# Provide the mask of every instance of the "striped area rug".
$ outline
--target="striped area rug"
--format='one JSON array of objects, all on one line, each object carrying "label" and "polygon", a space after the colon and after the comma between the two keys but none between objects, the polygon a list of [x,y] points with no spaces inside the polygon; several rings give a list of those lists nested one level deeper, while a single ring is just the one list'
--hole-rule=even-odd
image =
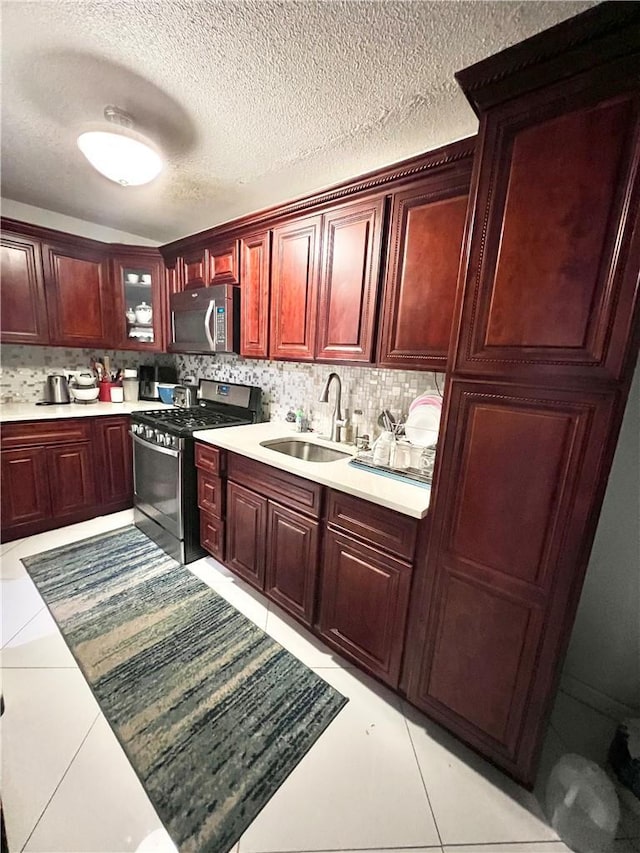
[{"label": "striped area rug", "polygon": [[186,569],[164,553],[133,526],[23,559],[24,562],[172,839],[183,853],[226,853],[343,706],[347,700]]}]

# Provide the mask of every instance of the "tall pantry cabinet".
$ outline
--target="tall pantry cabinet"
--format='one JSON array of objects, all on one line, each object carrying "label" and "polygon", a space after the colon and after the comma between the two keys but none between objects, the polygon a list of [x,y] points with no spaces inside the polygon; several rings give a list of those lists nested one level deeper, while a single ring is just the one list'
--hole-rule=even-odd
[{"label": "tall pantry cabinet", "polygon": [[405,676],[410,700],[525,784],[532,785],[539,750],[580,593],[638,349],[638,271],[640,260],[639,93],[640,5],[613,2],[600,6],[459,73],[457,78],[480,120],[460,278],[432,511],[431,542],[413,595]]}]

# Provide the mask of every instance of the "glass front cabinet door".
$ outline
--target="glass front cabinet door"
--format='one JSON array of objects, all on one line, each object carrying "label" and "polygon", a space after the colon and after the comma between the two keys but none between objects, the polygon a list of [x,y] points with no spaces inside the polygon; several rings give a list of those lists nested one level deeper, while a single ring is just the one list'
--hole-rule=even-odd
[{"label": "glass front cabinet door", "polygon": [[160,255],[156,250],[150,249],[129,254],[117,254],[113,260],[113,271],[117,294],[115,326],[117,331],[118,348],[126,349],[163,351],[162,328],[162,309],[161,284],[164,268]]}]

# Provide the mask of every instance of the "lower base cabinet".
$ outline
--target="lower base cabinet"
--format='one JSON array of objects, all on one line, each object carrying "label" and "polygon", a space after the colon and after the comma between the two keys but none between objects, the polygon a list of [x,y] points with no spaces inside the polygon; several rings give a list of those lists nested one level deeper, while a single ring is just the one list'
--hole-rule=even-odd
[{"label": "lower base cabinet", "polygon": [[224,498],[225,482],[222,478],[225,466],[226,457],[223,451],[197,442],[195,449],[195,462],[197,470],[197,492],[198,506],[200,513],[200,542],[202,547],[215,558],[221,562],[225,561],[225,502]]},{"label": "lower base cabinet", "polygon": [[345,653],[389,685],[397,687],[400,674],[412,572],[412,565],[329,529],[326,534],[320,599],[319,632],[330,645]]},{"label": "lower base cabinet", "polygon": [[2,426],[2,449],[0,456],[2,499],[0,516],[1,536],[5,542],[133,506],[132,463],[128,417],[105,417],[9,423]]},{"label": "lower base cabinet", "polygon": [[227,565],[245,580],[260,590],[264,588],[267,499],[233,482],[228,482],[227,490]]},{"label": "lower base cabinet", "polygon": [[313,620],[317,578],[319,531],[319,523],[300,514],[269,501],[267,511],[267,552],[265,572],[265,593],[271,598],[306,624],[311,625]]}]

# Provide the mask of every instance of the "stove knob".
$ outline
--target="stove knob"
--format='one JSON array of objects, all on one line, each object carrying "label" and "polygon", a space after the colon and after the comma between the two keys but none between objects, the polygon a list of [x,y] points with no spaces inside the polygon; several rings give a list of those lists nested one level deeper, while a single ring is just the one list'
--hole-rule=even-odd
[{"label": "stove knob", "polygon": [[165,445],[166,443],[166,435],[163,433],[157,430],[156,435],[156,439],[158,444],[161,445]]},{"label": "stove knob", "polygon": [[167,433],[165,437],[166,439],[166,446],[171,448],[175,446],[176,442],[176,437]]},{"label": "stove knob", "polygon": [[145,437],[149,440],[153,440],[155,437],[155,431],[153,428],[149,427],[144,427],[145,433]]}]

